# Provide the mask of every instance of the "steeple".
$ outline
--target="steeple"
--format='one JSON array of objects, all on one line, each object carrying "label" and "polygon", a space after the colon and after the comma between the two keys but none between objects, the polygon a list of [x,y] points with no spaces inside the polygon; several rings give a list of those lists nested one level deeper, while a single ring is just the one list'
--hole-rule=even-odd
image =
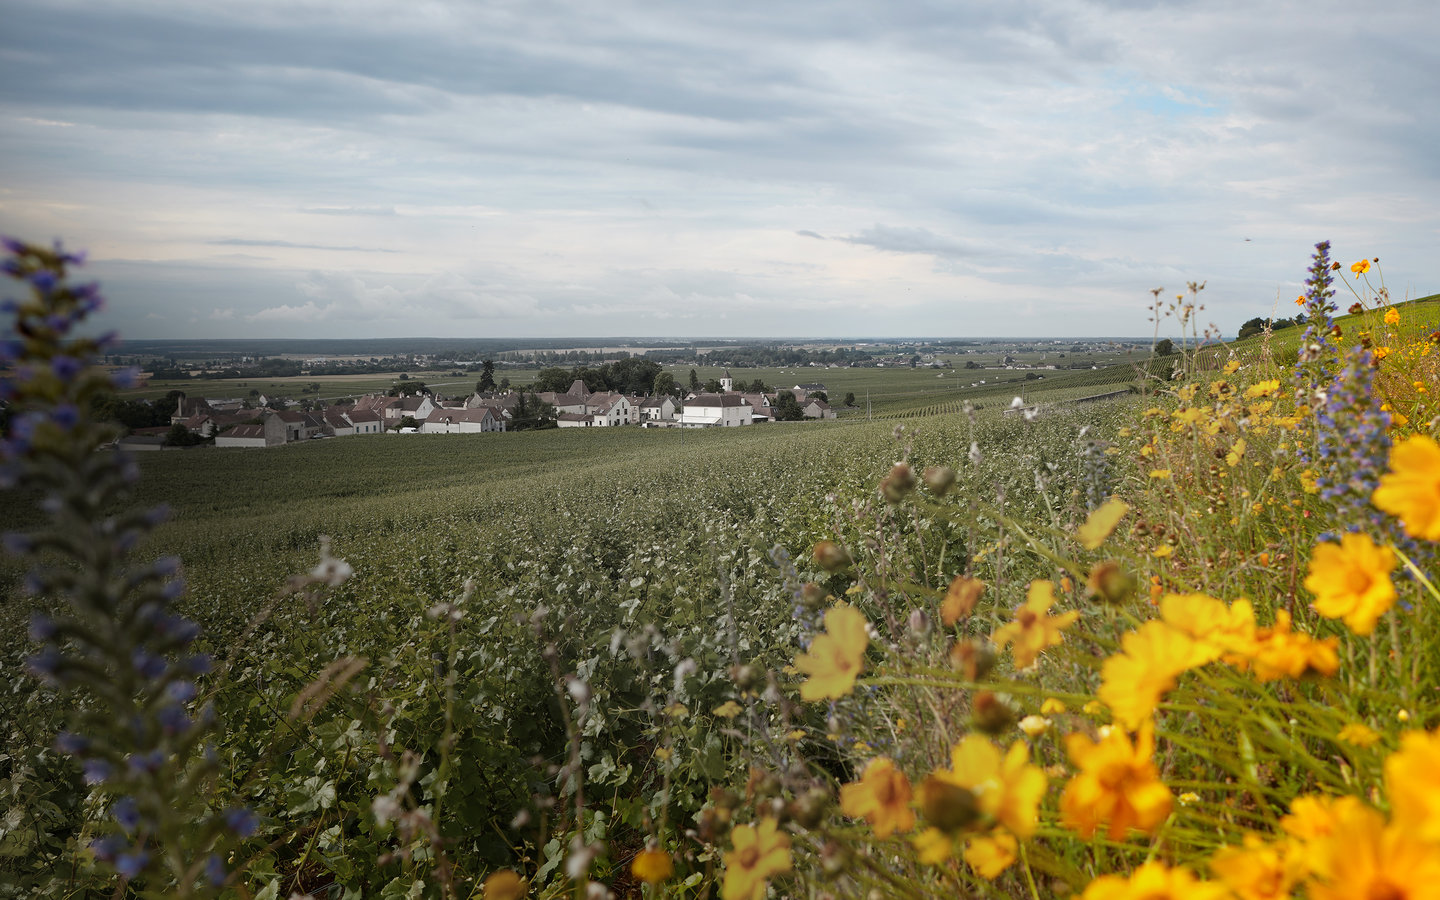
[{"label": "steeple", "polygon": [[733,389],[733,380],[730,372],[728,368],[726,368],[720,382],[722,392],[731,392]]}]

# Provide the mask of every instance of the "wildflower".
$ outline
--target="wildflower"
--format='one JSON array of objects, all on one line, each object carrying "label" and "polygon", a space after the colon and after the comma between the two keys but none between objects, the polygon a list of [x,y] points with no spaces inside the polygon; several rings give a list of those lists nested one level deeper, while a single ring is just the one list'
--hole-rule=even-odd
[{"label": "wildflower", "polygon": [[1253,609],[1249,601],[1241,598],[1228,607],[1221,601],[1204,594],[1167,594],[1160,601],[1162,620],[1195,641],[1192,662],[1201,664],[1225,657],[1231,663],[1248,658],[1254,651],[1256,630]]},{"label": "wildflower", "polygon": [[1064,714],[1067,710],[1066,704],[1062,701],[1056,698],[1051,697],[1044,700],[1041,705],[1040,711],[1042,715],[1051,715]]},{"label": "wildflower", "polygon": [[1031,714],[1021,719],[1018,726],[1023,733],[1033,739],[1045,734],[1049,729],[1051,722],[1043,716]]},{"label": "wildflower", "polygon": [[1257,630],[1255,651],[1250,663],[1257,678],[1262,682],[1274,680],[1284,677],[1299,678],[1307,674],[1332,675],[1338,670],[1338,638],[1333,636],[1319,641],[1306,633],[1293,631],[1291,614],[1286,610],[1277,608],[1275,623],[1270,627]]},{"label": "wildflower", "polygon": [[961,575],[953,579],[942,602],[940,611],[943,623],[947,626],[954,625],[957,621],[970,615],[985,590],[986,584],[980,580]]},{"label": "wildflower", "polygon": [[712,710],[713,714],[722,718],[731,719],[738,715],[743,709],[733,700],[729,700]]},{"label": "wildflower", "polygon": [[915,817],[910,805],[913,794],[911,786],[904,773],[895,769],[893,761],[887,757],[877,757],[867,764],[859,782],[842,785],[840,789],[841,811],[848,816],[866,819],[878,838],[885,839],[897,831],[906,832],[914,827]]},{"label": "wildflower", "polygon": [[1406,439],[1393,448],[1389,457],[1389,471],[1380,477],[1379,485],[1372,494],[1372,501],[1377,508],[1400,519],[1404,532],[1413,537],[1430,541],[1440,540],[1440,445],[1430,436],[1418,435]]},{"label": "wildflower", "polygon": [[486,878],[483,887],[484,900],[520,900],[526,893],[526,883],[517,873],[509,869],[503,869],[495,872]]},{"label": "wildflower", "polygon": [[1016,667],[1022,669],[1033,665],[1040,652],[1063,641],[1061,631],[1079,618],[1079,612],[1071,611],[1054,617],[1045,614],[1056,601],[1053,584],[1045,580],[1036,580],[1031,583],[1025,603],[1018,609],[1012,622],[1000,628],[992,635],[992,639],[1002,649],[1013,642],[1014,646],[1012,651]]},{"label": "wildflower", "polygon": [[1361,534],[1345,534],[1340,544],[1322,543],[1316,546],[1311,559],[1309,573],[1303,585],[1317,596],[1313,608],[1328,618],[1343,618],[1347,626],[1357,635],[1368,635],[1373,630],[1377,620],[1395,601],[1396,593],[1389,574],[1396,566],[1395,554],[1389,547],[1378,547],[1368,536]]},{"label": "wildflower", "polygon": [[1085,522],[1076,532],[1076,538],[1086,550],[1097,550],[1113,532],[1120,521],[1130,509],[1129,505],[1117,498],[1112,497],[1090,513]]},{"label": "wildflower", "polygon": [[732,832],[732,850],[724,854],[725,872],[721,893],[722,900],[759,900],[765,895],[768,878],[792,869],[789,836],[778,832],[778,825],[775,819],[765,818],[757,826],[737,825]]},{"label": "wildflower", "polygon": [[1066,748],[1071,761],[1082,769],[1066,786],[1061,798],[1061,817],[1065,825],[1085,837],[1091,837],[1103,822],[1109,822],[1108,835],[1113,840],[1121,840],[1130,828],[1153,833],[1169,815],[1172,803],[1171,792],[1159,779],[1152,757],[1154,747],[1153,726],[1147,723],[1140,730],[1133,745],[1127,734],[1116,728],[1098,743],[1081,733],[1066,735]]},{"label": "wildflower", "polygon": [[647,848],[638,852],[631,862],[631,871],[634,876],[644,882],[654,885],[668,880],[674,875],[674,866],[670,854],[655,848]]},{"label": "wildflower", "polygon": [[1317,863],[1315,871],[1323,877],[1309,883],[1309,896],[1315,900],[1351,900],[1355,898],[1384,898],[1388,900],[1433,900],[1440,897],[1440,855],[1434,846],[1402,828],[1387,826],[1381,813],[1356,802],[1344,808],[1331,835],[1314,848]]},{"label": "wildflower", "polygon": [[1187,870],[1179,868],[1170,869],[1164,863],[1151,861],[1144,864],[1127,878],[1119,875],[1104,875],[1092,881],[1079,900],[1225,900],[1229,894],[1225,886],[1200,881]]},{"label": "wildflower", "polygon": [[999,824],[1016,836],[1026,838],[1035,832],[1040,802],[1047,782],[1044,772],[1029,762],[1029,751],[1023,742],[1015,742],[1003,756],[998,747],[979,735],[969,735],[952,748],[951,769],[936,769],[921,784],[921,807],[929,827],[913,840],[922,861],[935,865],[950,857],[959,833],[979,825]]},{"label": "wildflower", "polygon": [[1173,555],[1174,549],[1170,544],[1161,544],[1152,551],[1153,557],[1164,559]]},{"label": "wildflower", "polygon": [[1137,729],[1154,711],[1164,693],[1176,687],[1177,676],[1195,665],[1206,662],[1205,651],[1186,635],[1162,622],[1150,621],[1122,637],[1121,652],[1111,656],[1102,665],[1102,683],[1096,696],[1109,707],[1118,722],[1132,730]]},{"label": "wildflower", "polygon": [[1387,758],[1384,765],[1385,782],[1395,824],[1426,841],[1440,842],[1440,782],[1435,775],[1440,769],[1440,732],[1412,732],[1402,735],[1400,750]]},{"label": "wildflower", "polygon": [[1335,736],[1338,741],[1360,748],[1369,748],[1380,741],[1381,735],[1362,723],[1351,723],[1344,726]]},{"label": "wildflower", "polygon": [[1185,792],[1176,797],[1182,806],[1191,806],[1201,801],[1200,795],[1194,792]]},{"label": "wildflower", "polygon": [[1393,307],[1386,310],[1384,318],[1385,325],[1395,325],[1399,323],[1400,317],[1398,310]]},{"label": "wildflower", "polygon": [[1370,261],[1367,259],[1363,259],[1355,263],[1350,268],[1351,272],[1355,274],[1357,277],[1368,272],[1370,268]]},{"label": "wildflower", "polygon": [[1302,860],[1284,844],[1267,844],[1256,834],[1246,834],[1242,847],[1228,846],[1220,848],[1210,860],[1210,868],[1240,900],[1288,900],[1296,883],[1305,874]]},{"label": "wildflower", "polygon": [[795,659],[795,669],[810,676],[801,686],[800,693],[803,700],[836,699],[848,695],[853,689],[855,680],[863,666],[863,657],[869,642],[866,618],[852,606],[842,603],[833,607],[825,615],[826,632],[816,637],[808,651]]},{"label": "wildflower", "polygon": [[1018,858],[1018,842],[1014,836],[1002,830],[997,830],[990,835],[971,837],[962,855],[965,862],[982,877],[988,880],[994,880]]}]

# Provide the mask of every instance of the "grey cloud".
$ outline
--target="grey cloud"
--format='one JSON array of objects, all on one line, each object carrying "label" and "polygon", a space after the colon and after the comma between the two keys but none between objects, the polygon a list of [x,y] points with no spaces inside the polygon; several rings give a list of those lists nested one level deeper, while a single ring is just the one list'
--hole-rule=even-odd
[{"label": "grey cloud", "polygon": [[394,207],[312,207],[310,208],[300,208],[300,212],[310,214],[340,216],[373,216],[392,217],[398,215]]},{"label": "grey cloud", "polygon": [[294,242],[282,240],[271,240],[229,238],[206,241],[209,245],[232,246],[288,248],[346,252],[384,253],[398,253],[399,251],[389,249],[354,246],[340,246]]},{"label": "grey cloud", "polygon": [[946,237],[921,227],[900,227],[877,224],[859,234],[837,238],[850,243],[859,244],[891,252],[924,254],[948,258],[976,257],[993,251],[977,242]]},{"label": "grey cloud", "polygon": [[826,240],[827,238],[823,235],[811,230],[798,230],[794,232],[796,235],[813,238],[821,240]]}]

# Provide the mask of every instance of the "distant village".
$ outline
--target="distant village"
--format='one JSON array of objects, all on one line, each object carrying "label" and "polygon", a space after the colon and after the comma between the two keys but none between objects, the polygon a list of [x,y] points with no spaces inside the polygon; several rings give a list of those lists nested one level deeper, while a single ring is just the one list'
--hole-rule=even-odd
[{"label": "distant village", "polygon": [[[507,432],[520,416],[533,417],[538,406],[560,428],[612,427],[673,428],[741,427],[790,419],[824,420],[837,418],[822,383],[799,384],[772,392],[737,391],[727,369],[716,392],[691,391],[678,400],[668,395],[650,397],[610,391],[589,391],[584,381],[576,378],[566,391],[489,391],[448,399],[426,391],[394,396],[376,393],[319,410],[273,409],[284,404],[262,395],[255,398],[259,408],[246,400],[179,397],[170,425],[136,429],[118,441],[123,448],[144,451],[211,442],[218,448],[267,448],[316,439],[385,434],[451,434]],[[191,436],[189,441],[176,441],[177,433]]]}]

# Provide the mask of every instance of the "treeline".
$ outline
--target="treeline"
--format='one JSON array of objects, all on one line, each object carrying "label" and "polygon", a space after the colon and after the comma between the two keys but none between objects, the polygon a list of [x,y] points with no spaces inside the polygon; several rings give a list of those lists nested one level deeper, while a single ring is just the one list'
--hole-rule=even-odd
[{"label": "treeline", "polygon": [[[590,392],[613,391],[629,394],[650,394],[655,391],[657,378],[662,374],[662,365],[650,359],[633,357],[593,366],[578,366],[570,368],[548,367],[541,370],[530,388],[535,391],[565,392],[576,379],[582,381]],[[672,393],[674,378],[670,378],[670,387],[661,386],[659,393]]]},{"label": "treeline", "polygon": [[874,358],[870,353],[850,348],[812,349],[794,347],[750,345],[702,354],[693,349],[649,350],[643,358],[667,364],[685,363],[690,364],[723,365],[735,368],[755,368],[801,366],[811,364],[848,366],[853,363],[866,362]]}]

